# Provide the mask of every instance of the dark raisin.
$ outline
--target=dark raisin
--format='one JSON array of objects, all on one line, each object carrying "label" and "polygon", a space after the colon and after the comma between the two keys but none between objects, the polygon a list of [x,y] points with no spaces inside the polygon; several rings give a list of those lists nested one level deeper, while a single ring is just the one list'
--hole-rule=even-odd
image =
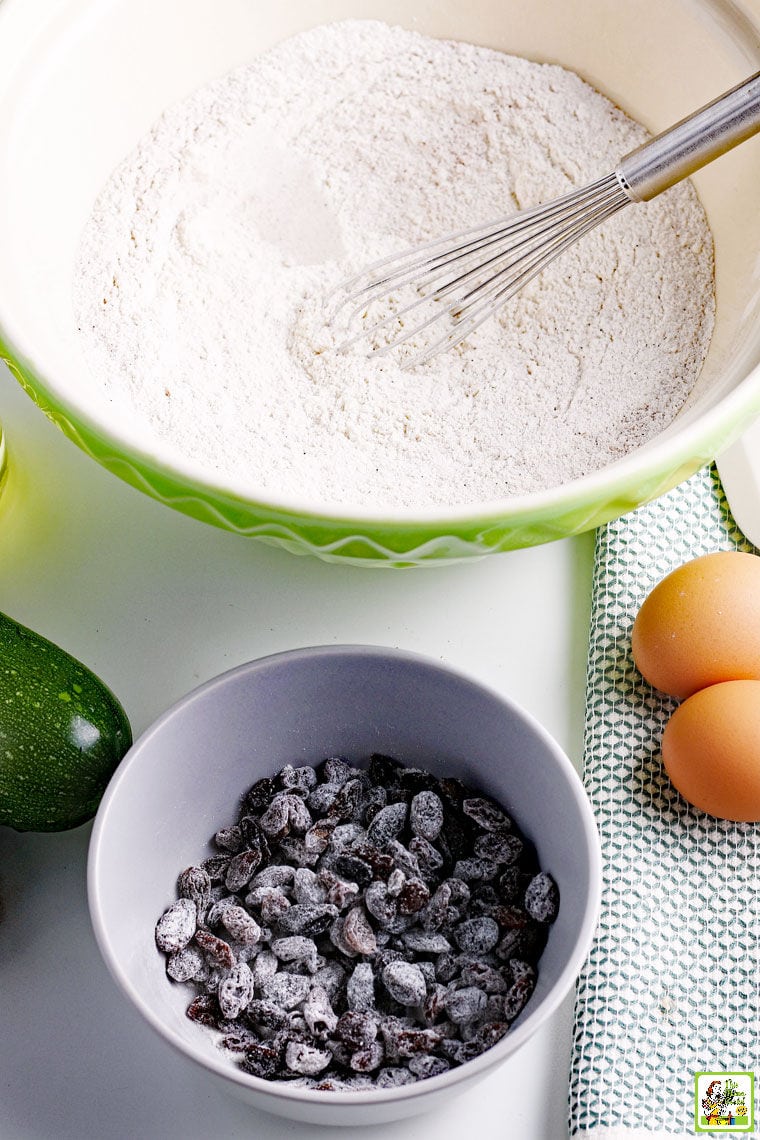
[{"label": "dark raisin", "polygon": [[499,923],[504,929],[521,929],[531,925],[531,919],[527,912],[520,907],[503,905],[498,909]]},{"label": "dark raisin", "polygon": [[196,931],[197,919],[196,904],[188,898],[181,898],[169,906],[163,914],[156,925],[155,932],[155,939],[158,949],[166,953],[173,953],[187,946]]},{"label": "dark raisin", "polygon": [[328,809],[329,816],[345,821],[354,820],[358,815],[363,793],[363,785],[359,779],[354,778],[346,781],[341,787]]},{"label": "dark raisin", "polygon": [[446,1012],[451,1021],[457,1024],[472,1022],[480,1018],[485,1008],[487,998],[485,992],[474,986],[469,986],[460,988],[452,986],[445,995],[444,1002]]},{"label": "dark raisin", "polygon": [[237,1028],[225,1033],[221,1041],[221,1046],[231,1052],[242,1053],[259,1042],[254,1033],[243,1028]]},{"label": "dark raisin", "polygon": [[354,1071],[362,1073],[372,1072],[380,1067],[385,1059],[385,1051],[381,1041],[375,1040],[366,1048],[355,1051],[351,1056],[349,1060],[349,1067]]},{"label": "dark raisin", "polygon": [[441,797],[449,807],[460,808],[464,799],[470,795],[470,790],[466,784],[456,777],[444,777],[439,780],[439,785],[438,790]]},{"label": "dark raisin", "polygon": [[234,1020],[247,1005],[253,997],[254,983],[252,974],[246,962],[238,962],[220,984],[218,991],[218,997],[219,1005],[225,1017]]},{"label": "dark raisin", "polygon": [[470,830],[465,821],[465,817],[450,809],[444,812],[444,821],[436,843],[444,856],[453,864],[458,860],[469,856],[472,849],[472,842]]},{"label": "dark raisin", "polygon": [[420,911],[430,901],[430,892],[421,878],[410,878],[403,885],[397,897],[398,914],[403,915],[412,915]]},{"label": "dark raisin", "polygon": [[461,969],[461,982],[466,986],[476,986],[488,994],[498,994],[505,993],[508,988],[507,981],[503,972],[481,961],[467,962]]},{"label": "dark raisin", "polygon": [[459,923],[454,932],[454,938],[461,951],[481,955],[493,949],[499,941],[500,933],[499,927],[495,920],[487,916],[479,916]]},{"label": "dark raisin", "polygon": [[243,1069],[256,1077],[267,1079],[273,1079],[277,1077],[283,1065],[284,1050],[280,1044],[275,1041],[267,1040],[253,1044],[246,1050],[245,1055],[241,1063]]},{"label": "dark raisin", "polygon": [[512,983],[527,976],[531,978],[534,983],[536,979],[536,972],[534,967],[528,962],[518,959],[511,959],[508,964],[507,968]]},{"label": "dark raisin", "polygon": [[328,784],[335,784],[342,785],[352,774],[353,770],[351,766],[344,758],[332,757],[325,760],[321,766],[321,778]]},{"label": "dark raisin", "polygon": [[437,790],[439,783],[438,778],[424,769],[401,767],[398,772],[396,778],[399,785],[405,790],[411,792],[413,797],[422,792],[433,791]]},{"label": "dark raisin", "polygon": [[504,997],[503,1011],[505,1020],[510,1023],[519,1015],[533,992],[535,984],[534,978],[526,973],[515,982]]},{"label": "dark raisin", "polygon": [[245,1019],[258,1029],[264,1029],[273,1033],[285,1028],[289,1023],[289,1017],[287,1012],[273,1001],[262,999],[255,999],[250,1002],[245,1010]]},{"label": "dark raisin", "polygon": [[413,1073],[418,1079],[425,1079],[439,1075],[449,1070],[450,1064],[446,1059],[439,1057],[427,1055],[419,1055],[409,1059],[408,1065],[409,1071]]},{"label": "dark raisin", "polygon": [[375,933],[368,919],[364,908],[360,906],[354,906],[348,913],[343,924],[342,933],[342,940],[353,953],[368,956],[374,954],[377,948]]},{"label": "dark raisin", "polygon": [[377,785],[370,787],[366,793],[363,801],[362,812],[362,819],[366,827],[382,807],[387,806],[387,793],[384,787]]},{"label": "dark raisin", "polygon": [[409,850],[416,858],[422,877],[428,880],[434,880],[439,874],[443,866],[444,861],[443,857],[434,845],[422,836],[416,836],[409,842]]},{"label": "dark raisin", "polygon": [[307,805],[315,817],[323,817],[325,812],[327,811],[334,800],[339,790],[340,785],[336,783],[332,784],[322,783],[316,786],[309,794],[306,800]]},{"label": "dark raisin", "polygon": [[355,883],[361,888],[366,887],[373,878],[373,870],[369,864],[352,853],[339,853],[333,860],[333,869],[341,876]]},{"label": "dark raisin", "polygon": [[392,998],[400,1004],[406,1006],[416,1006],[421,1004],[425,997],[427,989],[424,976],[417,965],[401,960],[397,960],[389,963],[383,970],[381,975],[383,984]]},{"label": "dark raisin", "polygon": [[385,787],[394,781],[398,772],[402,768],[402,764],[396,759],[379,753],[375,753],[370,756],[368,770],[370,779],[375,783]]},{"label": "dark raisin", "polygon": [[328,819],[320,819],[307,830],[304,836],[304,847],[309,853],[322,854],[328,847],[335,825],[335,821]]},{"label": "dark raisin", "polygon": [[277,924],[280,918],[291,906],[290,901],[280,888],[262,888],[265,892],[260,902],[260,910],[262,922],[266,924]]},{"label": "dark raisin", "polygon": [[280,862],[269,865],[257,872],[251,884],[252,887],[272,887],[285,888],[294,881],[295,870],[292,866]]},{"label": "dark raisin", "polygon": [[287,793],[277,792],[260,818],[259,823],[269,840],[275,842],[287,834],[289,830],[289,807]]},{"label": "dark raisin", "polygon": [[420,869],[417,857],[400,842],[396,839],[390,839],[386,846],[386,851],[393,859],[395,867],[401,870],[405,876],[410,877],[421,878]]},{"label": "dark raisin", "polygon": [[515,901],[518,896],[520,888],[520,870],[516,865],[506,866],[506,868],[498,878],[497,887],[498,893],[502,902],[509,904]]},{"label": "dark raisin", "polygon": [[530,925],[519,929],[508,929],[503,936],[496,949],[496,955],[503,960],[510,960],[516,958],[536,962],[545,945],[547,927],[540,927],[536,922]]},{"label": "dark raisin", "polygon": [[513,864],[520,858],[524,846],[522,840],[512,832],[504,831],[492,831],[481,834],[477,837],[474,844],[475,855],[501,864]]},{"label": "dark raisin", "polygon": [[436,960],[435,964],[436,976],[440,982],[447,984],[456,978],[460,972],[461,966],[459,960],[459,956],[451,952],[443,952]]},{"label": "dark raisin", "polygon": [[397,916],[395,899],[389,894],[387,884],[379,880],[373,880],[365,890],[364,904],[367,909],[382,927],[388,927]]},{"label": "dark raisin", "polygon": [[178,881],[178,894],[183,897],[195,902],[198,921],[203,921],[211,899],[211,880],[208,873],[203,867],[192,866],[185,869],[180,875]]},{"label": "dark raisin", "polygon": [[413,1083],[415,1078],[408,1068],[404,1067],[393,1067],[387,1066],[379,1070],[375,1083],[375,1087],[382,1089],[400,1087]]},{"label": "dark raisin", "polygon": [[431,1025],[442,1018],[446,1014],[445,1003],[445,998],[448,991],[445,985],[438,983],[434,983],[430,989],[423,1003],[423,1016],[426,1022]]},{"label": "dark raisin", "polygon": [[446,883],[442,883],[435,890],[421,916],[421,925],[426,933],[440,931],[447,923],[452,894],[450,886]]},{"label": "dark raisin", "polygon": [[221,923],[235,941],[245,946],[253,946],[260,941],[262,933],[261,927],[248,913],[244,908],[236,905],[230,905],[223,909],[220,917]]},{"label": "dark raisin", "polygon": [[321,1072],[328,1067],[332,1059],[331,1053],[327,1050],[304,1041],[296,1040],[287,1041],[285,1049],[285,1064],[288,1071],[308,1075],[314,1075]]},{"label": "dark raisin", "polygon": [[375,981],[372,966],[368,963],[358,963],[346,983],[346,998],[349,1009],[360,1012],[365,1012],[374,1008],[375,1002]]},{"label": "dark raisin", "polygon": [[330,904],[315,905],[309,904],[295,904],[281,914],[277,921],[277,927],[280,935],[299,934],[309,937],[314,937],[326,931],[338,913],[337,908]]},{"label": "dark raisin", "polygon": [[270,1001],[286,1010],[293,1010],[305,1000],[311,988],[312,983],[309,976],[279,971],[269,977],[262,980],[259,987],[261,994],[266,1000]]},{"label": "dark raisin", "polygon": [[306,848],[304,838],[288,835],[280,839],[278,854],[284,860],[289,860],[294,866],[314,866],[320,857],[315,853],[310,853]]},{"label": "dark raisin", "polygon": [[[471,885],[471,895],[473,908],[484,908],[491,906],[499,905],[500,901],[496,888],[492,882],[482,881]],[[477,913],[487,913],[487,909],[479,909]]]},{"label": "dark raisin", "polygon": [[370,865],[375,879],[387,880],[394,868],[393,857],[372,844],[364,842],[359,842],[352,845],[351,854],[361,859]]},{"label": "dark raisin", "polygon": [[327,893],[325,901],[335,906],[341,911],[347,906],[354,902],[359,894],[359,888],[357,884],[353,882],[349,882],[333,874],[333,880],[327,889]]},{"label": "dark raisin", "polygon": [[467,1044],[461,1040],[456,1038],[447,1038],[442,1041],[438,1049],[452,1064],[459,1065],[470,1059],[472,1055],[472,1051],[467,1049]]},{"label": "dark raisin", "polygon": [[405,826],[408,812],[407,803],[392,803],[378,811],[370,822],[367,829],[367,838],[369,842],[382,849],[392,840],[397,838]]},{"label": "dark raisin", "polygon": [[491,860],[477,857],[471,857],[457,859],[454,865],[453,876],[469,882],[489,881],[495,879],[498,872],[498,865]]},{"label": "dark raisin", "polygon": [[195,934],[195,941],[210,962],[225,969],[232,969],[235,963],[234,955],[229,944],[208,931],[200,929]]},{"label": "dark raisin", "polygon": [[241,829],[237,824],[233,826],[219,829],[215,834],[214,841],[221,850],[234,854],[242,849],[244,842]]},{"label": "dark raisin", "polygon": [[260,813],[265,810],[271,801],[277,789],[275,780],[270,777],[263,777],[256,781],[243,798],[243,802],[246,809],[251,812]]},{"label": "dark raisin", "polygon": [[175,981],[180,982],[186,982],[192,979],[203,977],[205,963],[200,950],[193,945],[189,945],[171,954],[167,959],[166,968],[167,975]]},{"label": "dark raisin", "polygon": [[555,882],[548,873],[540,872],[530,882],[525,892],[524,901],[525,908],[534,919],[542,923],[552,923],[556,918],[559,907],[559,893]]},{"label": "dark raisin", "polygon": [[388,1052],[403,1058],[408,1058],[421,1054],[429,1054],[439,1045],[443,1039],[437,1031],[431,1028],[421,1029],[403,1027],[388,1034],[383,1029],[383,1035]]},{"label": "dark raisin", "polygon": [[208,874],[211,884],[216,884],[223,883],[225,878],[230,859],[229,855],[213,856],[202,861],[201,868]]},{"label": "dark raisin", "polygon": [[259,823],[258,819],[250,815],[242,816],[239,824],[243,838],[245,847],[260,852],[262,863],[267,863],[271,857],[271,853],[267,838]]},{"label": "dark raisin", "polygon": [[376,1039],[378,1030],[378,1023],[376,1018],[366,1011],[350,1010],[341,1015],[335,1026],[334,1034],[337,1039],[345,1044],[353,1051],[366,1048]]},{"label": "dark raisin", "polygon": [[186,1015],[189,1019],[205,1026],[216,1029],[222,1017],[217,998],[212,994],[203,994],[196,997],[187,1008]]},{"label": "dark raisin", "polygon": [[474,1055],[478,1055],[493,1046],[504,1036],[508,1029],[508,1023],[505,1021],[492,1021],[480,1026],[473,1037],[468,1044]]},{"label": "dark raisin", "polygon": [[262,862],[262,852],[258,849],[246,849],[233,856],[228,866],[225,881],[228,890],[235,893],[248,884],[254,873]]},{"label": "dark raisin", "polygon": [[443,935],[436,933],[429,933],[419,930],[411,930],[400,935],[404,946],[416,954],[441,954],[451,949],[451,944]]},{"label": "dark raisin", "polygon": [[512,820],[501,807],[490,798],[479,796],[464,799],[462,803],[462,811],[481,828],[488,831],[512,829]]},{"label": "dark raisin", "polygon": [[283,793],[287,800],[288,812],[288,820],[290,832],[296,835],[304,835],[307,830],[311,827],[313,821],[310,811],[302,798],[296,795],[288,793]]},{"label": "dark raisin", "polygon": [[318,956],[316,944],[312,939],[299,935],[293,935],[283,938],[273,939],[271,943],[271,951],[284,963],[298,963],[299,969],[302,964],[312,973],[316,972]]},{"label": "dark raisin", "polygon": [[281,769],[278,775],[279,782],[282,787],[302,796],[306,797],[317,784],[317,772],[310,766],[293,767],[289,763]]},{"label": "dark raisin", "polygon": [[456,877],[449,877],[443,881],[442,885],[446,885],[450,893],[450,902],[453,907],[462,912],[469,905],[471,897],[471,892],[466,882]]},{"label": "dark raisin", "polygon": [[303,1005],[303,1015],[307,1026],[313,1037],[323,1041],[335,1030],[338,1018],[332,1007],[327,991],[323,986],[315,984],[310,991]]},{"label": "dark raisin", "polygon": [[303,904],[320,904],[326,902],[326,886],[312,869],[305,867],[300,867],[295,870],[293,882],[293,897],[296,903]]}]

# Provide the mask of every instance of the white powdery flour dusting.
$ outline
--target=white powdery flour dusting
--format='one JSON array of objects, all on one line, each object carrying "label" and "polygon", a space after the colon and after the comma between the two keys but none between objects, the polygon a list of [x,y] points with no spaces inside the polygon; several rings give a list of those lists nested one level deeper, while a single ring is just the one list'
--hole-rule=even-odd
[{"label": "white powdery flour dusting", "polygon": [[555,197],[611,171],[621,156],[644,140],[647,133],[572,72],[466,44],[438,41],[374,21],[346,21],[299,34],[169,110],[110,178],[85,229],[76,277],[75,308],[87,359],[106,395],[131,407],[153,432],[218,478],[239,480],[260,494],[391,509],[473,504],[549,487],[598,469],[644,443],[671,422],[695,383],[709,344],[714,319],[712,238],[692,187],[681,185],[653,203],[629,207],[573,248],[457,348],[407,372],[393,358],[334,352],[342,331],[326,327],[324,298],[346,276],[388,253]]}]

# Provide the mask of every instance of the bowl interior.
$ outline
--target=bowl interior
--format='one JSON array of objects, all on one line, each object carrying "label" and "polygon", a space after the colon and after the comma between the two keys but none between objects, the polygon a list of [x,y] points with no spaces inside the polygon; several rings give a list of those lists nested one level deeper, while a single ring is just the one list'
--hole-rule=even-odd
[{"label": "bowl interior", "polygon": [[[166,981],[163,958],[152,944],[156,919],[175,897],[178,871],[211,853],[208,841],[218,828],[235,822],[239,798],[259,776],[272,774],[285,763],[314,764],[332,754],[360,760],[379,750],[442,775],[454,774],[498,798],[513,813],[524,834],[535,844],[541,867],[556,877],[562,903],[540,962],[537,989],[520,1019],[497,1046],[464,1068],[486,1068],[518,1047],[556,1006],[573,983],[588,950],[598,911],[600,883],[598,842],[593,816],[576,771],[555,743],[526,713],[493,693],[444,668],[412,655],[355,646],[284,653],[241,667],[198,689],[168,713],[134,745],[108,788],[96,820],[90,852],[90,904],[97,936],[109,967],[148,1020],[176,1046],[211,1069],[241,1084],[265,1084],[243,1074],[216,1049],[209,1035],[184,1017],[191,991]],[[288,1091],[275,1084],[267,1087],[278,1096],[320,1097],[324,1094]],[[402,1089],[360,1094],[381,1100],[412,1094]]]},{"label": "bowl interior", "polygon": [[[18,0],[4,0],[0,14],[0,175],[6,206],[0,214],[0,328],[58,401],[128,451],[156,452],[202,482],[205,477],[188,456],[172,456],[167,444],[151,444],[143,427],[112,407],[91,383],[75,333],[71,299],[72,271],[79,237],[95,197],[108,175],[167,105],[290,34],[317,23],[349,17],[376,17],[438,36],[460,38],[571,67],[654,131],[660,130],[754,71],[760,58],[759,30],[736,5],[720,0],[644,0],[625,6],[610,0],[472,0],[466,5],[434,4],[427,0],[308,0],[243,4],[236,0],[166,0],[158,7],[149,0],[66,0],[30,6]],[[750,141],[699,174],[695,180],[716,239],[718,317],[713,344],[692,401],[665,436],[706,415],[728,393],[737,388],[760,358],[759,279],[760,215],[756,207],[756,187],[760,178],[760,144]],[[255,488],[228,484],[241,495],[271,502]]]}]

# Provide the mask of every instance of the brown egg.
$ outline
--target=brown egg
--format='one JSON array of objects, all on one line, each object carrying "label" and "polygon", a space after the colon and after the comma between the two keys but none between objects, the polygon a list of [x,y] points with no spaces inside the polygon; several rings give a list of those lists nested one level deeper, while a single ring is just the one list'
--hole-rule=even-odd
[{"label": "brown egg", "polygon": [[760,557],[747,553],[731,551],[712,553],[690,561],[670,573],[648,595],[635,620],[632,633],[633,658],[639,670],[652,685],[670,695],[684,698],[709,685],[729,680],[760,679]]},{"label": "brown egg", "polygon": [[662,739],[662,757],[667,774],[675,787],[694,806],[714,816],[735,821],[760,821],[760,680],[737,680],[717,684],[700,690],[678,707],[665,727]]}]

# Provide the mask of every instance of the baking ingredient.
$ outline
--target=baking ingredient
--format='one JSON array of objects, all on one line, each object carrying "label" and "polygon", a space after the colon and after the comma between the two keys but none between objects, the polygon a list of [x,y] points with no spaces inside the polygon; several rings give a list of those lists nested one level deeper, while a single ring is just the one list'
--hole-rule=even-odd
[{"label": "baking ingredient", "polygon": [[185,457],[209,476],[268,499],[415,510],[433,505],[473,504],[550,487],[599,469],[645,443],[670,423],[695,385],[710,339],[714,317],[712,240],[693,187],[678,185],[657,201],[629,208],[580,242],[458,348],[406,373],[393,357],[334,351],[343,329],[328,323],[325,299],[336,285],[368,262],[416,243],[553,198],[610,171],[621,156],[645,140],[646,132],[572,72],[470,45],[436,40],[374,21],[348,21],[310,29],[172,107],[110,178],[86,227],[74,279],[77,322],[94,381],[142,447],[151,434],[164,455]]},{"label": "baking ingredient", "polygon": [[718,817],[738,821],[760,821],[760,557],[740,551],[719,551],[694,559],[671,572],[647,596],[635,620],[632,632],[632,650],[635,663],[648,682],[674,697],[686,698],[667,722],[662,739],[662,762],[673,785],[694,806]]},{"label": "baking ingredient", "polygon": [[111,691],[84,665],[55,644],[0,613],[0,822],[21,831],[57,831],[75,827],[93,816],[112,773],[131,743],[131,729],[125,712]]},{"label": "baking ingredient", "polygon": [[716,684],[700,690],[690,697],[673,713],[664,730],[662,741],[663,762],[669,778],[681,794],[696,807],[714,816],[734,821],[760,821],[760,680],[736,680]]},{"label": "baking ingredient", "polygon": [[[375,754],[364,769],[332,756],[318,768],[285,766],[275,776],[260,779],[245,795],[239,821],[215,833],[215,845],[221,852],[180,873],[178,896],[157,921],[154,941],[167,956],[166,972],[172,981],[192,985],[196,993],[187,1010],[188,1018],[220,1032],[222,1046],[239,1057],[243,1069],[253,1075],[323,1091],[392,1087],[439,1074],[474,1057],[497,1042],[524,1008],[534,989],[538,959],[561,902],[555,881],[537,865],[504,808],[452,778],[439,779],[425,770],[405,767],[392,757]],[[491,858],[475,854],[485,839]],[[244,866],[230,885],[230,867]]]},{"label": "baking ingredient", "polygon": [[670,573],[651,591],[638,612],[632,631],[632,653],[637,668],[652,685],[669,695],[684,698],[709,685],[724,681],[746,679],[760,680],[760,557],[737,551],[721,551],[705,555],[684,564]]}]

